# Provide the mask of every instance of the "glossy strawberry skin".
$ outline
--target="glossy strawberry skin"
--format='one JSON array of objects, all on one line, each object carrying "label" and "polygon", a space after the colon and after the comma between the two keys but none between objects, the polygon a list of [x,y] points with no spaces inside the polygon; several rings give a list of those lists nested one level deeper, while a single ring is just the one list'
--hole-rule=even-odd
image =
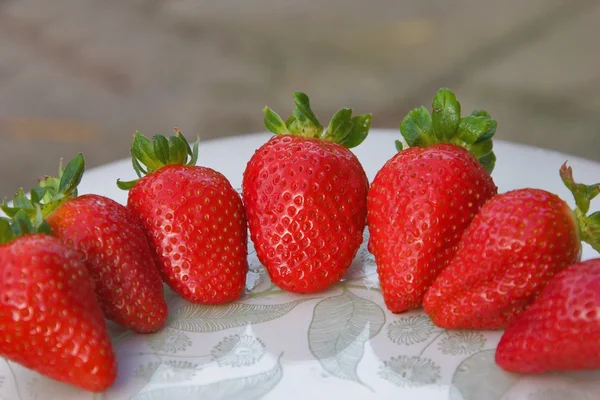
[{"label": "glossy strawberry skin", "polygon": [[51,378],[91,391],[98,392],[107,389],[116,380],[117,370],[116,361],[107,331],[103,314],[94,293],[92,280],[77,254],[54,237],[43,234],[29,234],[0,247],[0,355]]},{"label": "glossy strawberry skin", "polygon": [[156,332],[166,323],[168,309],[164,297],[162,281],[144,232],[138,221],[126,207],[106,197],[95,195],[84,195],[67,201],[49,215],[46,219],[55,234],[66,244],[79,252],[95,283],[96,294],[106,317],[127,328],[140,333]]},{"label": "glossy strawberry skin", "polygon": [[355,154],[341,145],[323,140],[290,135],[276,135],[259,148],[248,163],[243,179],[243,194],[251,236],[259,259],[265,266],[273,282],[282,289],[297,293],[309,293],[323,290],[340,281],[349,267],[363,239],[362,235],[366,222],[366,198],[368,190],[368,181],[365,173]]},{"label": "glossy strawberry skin", "polygon": [[427,147],[414,147],[401,151],[388,161],[378,173],[371,185],[368,198],[368,223],[370,234],[369,249],[375,258],[383,295],[387,308],[394,313],[400,313],[420,307],[424,295],[437,276],[448,264],[453,257],[462,234],[483,204],[497,193],[497,189],[490,175],[467,150],[451,144],[438,144]]},{"label": "glossy strawberry skin", "polygon": [[503,334],[496,351],[496,363],[505,370],[518,373],[541,373],[553,371],[600,369],[600,259],[594,259],[571,265],[554,276],[527,310],[516,317]]},{"label": "glossy strawberry skin", "polygon": [[464,234],[452,263],[441,273],[426,295],[423,307],[437,326],[449,329],[502,329],[531,303],[554,274],[580,258],[581,245],[574,216],[568,205],[556,195],[540,189],[520,189],[501,194],[488,202],[480,211]]},{"label": "glossy strawberry skin", "polygon": [[247,224],[241,198],[222,174],[209,168],[196,166],[168,165],[140,179],[129,192],[128,207],[142,224],[150,244],[154,250],[158,268],[164,281],[181,296],[191,302],[206,304],[221,304],[238,299],[244,288],[248,269],[247,254]]}]

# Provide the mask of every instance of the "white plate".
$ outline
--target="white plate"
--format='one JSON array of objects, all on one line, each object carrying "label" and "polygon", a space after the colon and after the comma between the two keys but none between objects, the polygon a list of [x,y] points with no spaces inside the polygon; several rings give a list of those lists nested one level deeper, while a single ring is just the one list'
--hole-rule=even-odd
[{"label": "white plate", "polygon": [[[0,399],[12,400],[43,399],[155,399],[159,400],[208,399],[397,399],[459,399],[472,400],[521,399],[532,400],[593,399],[600,391],[599,371],[523,376],[505,373],[494,365],[494,350],[501,332],[446,331],[436,328],[420,310],[396,316],[387,311],[380,294],[372,256],[367,251],[365,242],[343,283],[327,291],[311,295],[295,295],[284,293],[273,287],[250,246],[250,271],[247,282],[249,293],[238,302],[218,307],[192,305],[167,291],[171,319],[162,331],[149,335],[136,335],[109,324],[119,362],[119,375],[116,384],[103,394],[96,396],[50,380],[15,364],[0,360]],[[573,199],[559,178],[558,169],[568,159],[577,181],[594,184],[600,178],[600,164],[571,156],[496,140],[497,165],[493,175],[500,192],[521,187],[540,187],[558,194],[574,207]],[[267,133],[201,142],[199,163],[223,172],[235,187],[240,187],[244,167],[254,151],[269,138]],[[129,159],[86,171],[80,190],[81,194],[91,192],[105,195],[125,204],[127,194],[116,187],[116,178],[131,180],[134,176]],[[355,150],[371,181],[379,168],[395,153],[394,140],[400,137],[398,131],[373,130],[367,140]],[[595,252],[585,244],[583,259],[595,257]]]}]

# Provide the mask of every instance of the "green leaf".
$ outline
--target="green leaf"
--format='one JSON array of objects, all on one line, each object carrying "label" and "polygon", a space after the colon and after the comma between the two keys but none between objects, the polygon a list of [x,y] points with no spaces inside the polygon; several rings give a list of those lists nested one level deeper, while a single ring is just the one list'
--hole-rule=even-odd
[{"label": "green leaf", "polygon": [[495,166],[496,161],[496,157],[493,151],[490,153],[478,159],[479,161],[489,174],[492,174],[493,171]]},{"label": "green leaf", "polygon": [[61,157],[59,160],[59,165],[57,173],[57,176],[59,180],[61,179],[64,172],[63,165],[63,160]]},{"label": "green leaf", "polygon": [[277,113],[272,110],[268,107],[263,107],[264,119],[264,123],[267,129],[271,132],[275,134],[287,134],[291,133],[286,124]]},{"label": "green leaf", "polygon": [[493,149],[493,141],[491,140],[488,140],[484,141],[475,143],[477,144],[470,145],[467,147],[470,152],[476,157],[474,158],[480,159],[485,156],[491,153]]},{"label": "green leaf", "polygon": [[[138,132],[135,133],[131,149],[132,165],[136,175],[140,178],[161,168],[167,165],[184,165],[189,166],[196,165],[198,158],[199,137],[192,148],[183,134],[175,127],[175,135],[168,137],[158,134],[154,135],[151,141],[147,138]],[[126,190],[132,188],[127,184],[117,183],[121,189]]]},{"label": "green leaf", "polygon": [[45,196],[48,189],[45,187],[36,186],[38,187],[34,187],[31,191],[31,195],[30,195],[32,203],[40,203]]},{"label": "green leaf", "polygon": [[490,119],[488,125],[488,130],[483,133],[476,142],[479,142],[492,139],[492,138],[495,134],[497,129],[497,121],[492,119]]},{"label": "green leaf", "polygon": [[81,180],[85,169],[85,161],[83,155],[80,153],[68,163],[61,176],[58,191],[60,193],[68,195],[75,191]]},{"label": "green leaf", "polygon": [[575,199],[577,207],[574,211],[578,222],[579,233],[583,241],[591,245],[596,251],[600,252],[600,211],[595,212],[588,216],[586,215],[590,207],[591,200],[600,194],[600,184],[588,185],[577,183],[574,180],[571,167],[567,167],[566,163],[561,167],[560,174],[565,185],[572,193]]},{"label": "green leaf", "polygon": [[146,166],[149,172],[152,172],[157,170],[162,166],[158,160],[155,156],[154,152],[154,148],[151,141],[147,138],[138,132],[136,132],[132,146],[131,152],[133,157]]},{"label": "green leaf", "polygon": [[19,188],[15,194],[12,201],[13,202],[12,207],[9,207],[5,199],[3,206],[0,207],[8,217],[13,218],[21,211],[30,217],[30,219],[33,219],[36,209],[34,205],[31,201],[26,195],[22,188]]},{"label": "green leaf", "polygon": [[147,174],[148,174],[148,170],[145,169],[140,163],[137,158],[133,157],[132,158],[132,164],[137,176],[140,178]]},{"label": "green leaf", "polygon": [[33,210],[35,208],[34,207],[31,201],[26,196],[22,188],[20,188],[16,193],[14,198],[13,200],[13,204],[14,208],[19,209],[29,209]]},{"label": "green leaf", "polygon": [[[61,181],[63,174],[63,170],[61,166],[59,176],[56,177],[52,176],[45,176],[38,179],[38,187],[45,189],[46,191],[45,195],[43,196],[43,200],[47,202],[60,195],[59,189]],[[62,158],[60,163],[62,166]]]},{"label": "green leaf", "polygon": [[463,360],[455,371],[450,388],[450,400],[502,400],[506,394],[520,379],[519,375],[506,372],[499,367],[494,361],[495,350],[491,349],[477,353]]},{"label": "green leaf", "polygon": [[195,166],[197,162],[199,155],[199,149],[200,137],[198,136],[192,147],[191,156],[189,162],[185,165],[191,166]]},{"label": "green leaf", "polygon": [[314,114],[310,106],[310,102],[308,97],[305,93],[299,92],[295,92],[293,96],[294,98],[295,107],[292,114],[295,117],[297,126],[301,129],[303,136],[315,138],[320,137],[323,130],[323,128]]},{"label": "green leaf", "polygon": [[[474,117],[478,119],[483,119],[487,121],[487,128],[485,128],[484,132],[480,134],[476,142],[484,141],[492,138],[496,132],[497,128],[497,121],[492,119],[490,115],[487,111],[483,110],[476,110],[471,113],[471,117]],[[470,118],[468,116],[464,118]]]},{"label": "green leaf", "polygon": [[322,139],[330,141],[337,143],[341,143],[345,138],[349,136],[353,128],[352,110],[347,108],[342,108],[334,114],[325,132]]},{"label": "green leaf", "polygon": [[171,159],[186,159],[187,153],[187,149],[184,142],[180,140],[177,136],[170,136],[168,139],[169,154]]},{"label": "green leaf", "polygon": [[600,211],[591,214],[580,221],[580,228],[581,232],[582,240],[589,244],[592,248],[598,252],[600,252]]},{"label": "green leaf", "polygon": [[431,116],[425,107],[421,106],[421,107],[411,110],[403,120],[400,126],[401,133],[410,147],[421,146],[427,146],[436,143],[437,141],[433,134],[432,121]]},{"label": "green leaf", "polygon": [[[14,207],[18,209],[26,210],[32,222],[34,222],[39,212],[39,218],[46,217],[66,201],[77,196],[77,188],[80,183],[85,170],[85,161],[83,155],[80,153],[69,162],[64,170],[62,167],[62,158],[59,164],[59,177],[47,176],[38,179],[38,185],[31,190],[29,200],[22,191],[17,195],[13,201]],[[40,229],[45,229],[44,221],[40,220],[39,225],[35,223],[36,232]]]},{"label": "green leaf", "polygon": [[9,219],[4,217],[0,217],[0,244],[4,244],[8,243],[13,240],[15,236],[11,227],[10,221]]},{"label": "green leaf", "polygon": [[436,137],[440,140],[450,140],[455,134],[459,126],[461,113],[461,106],[453,92],[446,88],[441,88],[436,94],[432,103],[432,112],[431,114],[433,130]]},{"label": "green leaf", "polygon": [[311,323],[308,332],[309,348],[314,357],[318,360],[325,371],[338,378],[352,381],[363,384],[358,377],[357,368],[364,354],[364,347],[367,341],[379,333],[385,322],[385,314],[381,307],[371,301],[357,296],[350,292],[346,291],[340,295],[321,300],[315,307]]},{"label": "green leaf", "polygon": [[356,147],[362,143],[367,137],[371,127],[372,118],[372,114],[362,114],[356,116],[352,118],[352,128],[350,134],[343,139],[340,143],[347,148],[352,148]]},{"label": "green leaf", "polygon": [[286,124],[288,129],[291,134],[301,136],[305,136],[303,128],[300,125],[297,120],[293,117],[286,120]]},{"label": "green leaf", "polygon": [[117,181],[117,186],[122,190],[129,190],[133,188],[138,181],[136,178],[136,180],[126,181],[121,181],[119,178]]},{"label": "green leaf", "polygon": [[472,115],[461,118],[457,133],[459,138],[465,142],[469,144],[473,144],[477,142],[483,134],[487,132],[490,128],[491,119],[481,116],[477,117]]},{"label": "green leaf", "polygon": [[[33,191],[38,189],[42,189],[45,191],[44,195],[39,200],[46,203],[53,201],[51,200],[58,195],[58,188],[60,184],[60,180],[55,177],[46,177],[38,181],[38,186],[31,190]],[[51,180],[53,183],[48,184]],[[32,199],[33,202],[33,196]]]},{"label": "green leaf", "polygon": [[[17,207],[9,207],[7,198],[4,198],[2,204],[0,208],[9,218],[13,218],[14,216],[21,208]],[[22,189],[21,187],[15,194],[15,195],[13,199],[13,206],[16,198],[21,196],[21,194],[24,198],[24,201],[29,202],[29,204],[31,204],[27,198],[26,198]],[[33,209],[32,205],[29,209]]]},{"label": "green leaf", "polygon": [[[187,139],[186,138],[179,129],[175,128],[176,136],[176,138],[182,142],[185,146],[187,154],[187,155],[192,156],[193,154],[193,150],[190,145]],[[183,158],[183,159],[177,162],[179,164],[184,164],[187,158]]]},{"label": "green leaf", "polygon": [[[169,156],[169,143],[167,138],[162,135],[155,135],[152,141],[154,154],[157,159],[164,165],[168,165],[171,159]],[[179,154],[174,154],[177,155]],[[185,160],[185,155],[184,158]]]},{"label": "green leaf", "polygon": [[562,181],[571,192],[575,199],[577,207],[584,216],[589,210],[591,200],[600,194],[600,183],[598,184],[588,185],[575,182],[573,175],[572,167],[567,166],[566,161],[562,166],[559,173]]},{"label": "green leaf", "polygon": [[[42,207],[39,203],[35,203],[35,213],[33,219],[33,232],[38,233],[42,233],[51,234],[51,229],[49,225],[44,219],[45,213],[44,215],[42,211]],[[29,216],[31,222],[31,216]]]},{"label": "green leaf", "polygon": [[489,113],[487,111],[483,110],[474,110],[471,114],[472,116],[479,117],[486,117],[490,119],[491,119],[491,117]]},{"label": "green leaf", "polygon": [[268,130],[275,134],[290,134],[310,138],[325,140],[341,144],[349,149],[357,146],[365,140],[371,125],[372,116],[369,114],[359,115],[352,118],[352,110],[347,108],[343,108],[337,111],[331,119],[327,129],[323,133],[323,127],[320,123],[310,107],[310,102],[308,96],[301,92],[294,92],[294,99],[295,106],[291,115],[285,121],[276,113],[268,107],[263,107],[264,119],[264,123]]},{"label": "green leaf", "polygon": [[30,217],[25,210],[21,209],[15,215],[12,220],[12,225],[13,231],[16,236],[22,236],[26,234],[35,232],[34,228],[30,220]]},{"label": "green leaf", "polygon": [[269,305],[236,303],[214,306],[192,304],[177,309],[172,312],[168,324],[171,328],[184,331],[197,332],[215,332],[231,328],[266,322],[276,319],[286,314],[299,304],[312,298],[305,298],[282,304],[275,304]]},{"label": "green leaf", "polygon": [[296,118],[292,115],[286,119],[285,124],[286,127],[290,133],[293,133],[292,130],[293,127],[296,126]]},{"label": "green leaf", "polygon": [[9,207],[7,201],[6,203],[6,199],[0,207],[0,208],[9,218],[13,218],[14,216],[20,209],[11,207]]},{"label": "green leaf", "polygon": [[395,147],[398,152],[402,151],[403,149],[403,143],[399,140],[395,140]]}]

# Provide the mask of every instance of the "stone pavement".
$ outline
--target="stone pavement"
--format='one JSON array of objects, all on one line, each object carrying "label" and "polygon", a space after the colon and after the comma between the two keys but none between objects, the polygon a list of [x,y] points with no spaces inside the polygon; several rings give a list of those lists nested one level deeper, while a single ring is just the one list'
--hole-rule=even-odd
[{"label": "stone pavement", "polygon": [[600,0],[454,0],[324,0],[0,0],[0,196],[10,195],[18,186],[31,186],[37,176],[55,172],[60,157],[69,158],[82,150],[90,167],[128,156],[132,133],[137,129],[148,135],[178,127],[186,134],[206,139],[263,130],[261,108],[267,104],[287,115],[291,108],[291,93],[297,89],[308,93],[317,112],[325,121],[340,106],[374,114],[373,126],[397,128],[404,113],[417,105],[428,104],[438,87],[445,86],[455,90],[465,109],[486,108],[499,122],[497,138],[536,145],[600,160],[600,96],[600,54],[597,39],[600,35]]}]

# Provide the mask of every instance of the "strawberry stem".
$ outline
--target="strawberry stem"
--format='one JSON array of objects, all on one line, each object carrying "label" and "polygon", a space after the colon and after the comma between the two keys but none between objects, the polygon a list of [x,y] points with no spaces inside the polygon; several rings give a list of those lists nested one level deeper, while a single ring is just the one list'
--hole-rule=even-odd
[{"label": "strawberry stem", "polygon": [[[31,190],[29,198],[22,188],[18,189],[12,200],[12,205],[9,206],[6,197],[0,208],[11,219],[9,223],[14,233],[18,233],[22,231],[26,233],[31,233],[40,231],[45,233],[44,223],[43,219],[46,217],[66,201],[77,196],[77,187],[81,180],[85,169],[85,161],[83,155],[80,153],[67,164],[66,168],[63,169],[61,159],[57,177],[45,176],[38,180],[38,185]],[[22,219],[27,216],[28,224]]]},{"label": "strawberry stem", "polygon": [[460,104],[457,100],[455,94],[448,89],[442,88],[437,93],[433,100],[431,113],[433,129],[435,135],[438,140],[443,140],[448,141],[453,138],[459,126],[461,118],[461,108]]},{"label": "strawberry stem", "polygon": [[6,244],[21,236],[34,233],[43,233],[50,234],[51,230],[49,226],[42,216],[42,212],[40,207],[37,203],[35,206],[35,215],[32,222],[30,215],[26,210],[18,210],[12,218],[0,217],[0,245]]},{"label": "strawberry stem", "polygon": [[[82,178],[85,168],[85,160],[82,154],[80,153],[68,163],[64,170],[62,167],[62,160],[61,158],[57,177],[46,176],[38,180],[38,187],[33,189],[34,194],[36,190],[40,192],[31,198],[35,203],[38,198],[44,202],[43,213],[44,217],[48,215],[61,204],[67,200],[77,197],[78,193],[77,188]],[[43,197],[38,195],[44,193]],[[39,191],[44,189],[44,192]]]},{"label": "strawberry stem", "polygon": [[432,117],[425,107],[421,106],[421,107],[411,110],[401,123],[401,132],[407,143],[410,147],[425,147],[439,142],[433,131],[433,126]]},{"label": "strawberry stem", "polygon": [[4,244],[8,243],[13,240],[15,236],[10,223],[10,219],[4,217],[0,217],[0,244]]},{"label": "strawberry stem", "polygon": [[372,118],[372,114],[363,114],[352,117],[352,110],[344,107],[335,113],[325,131],[310,107],[310,101],[307,95],[301,92],[295,92],[293,97],[295,106],[290,117],[285,121],[275,112],[268,107],[263,108],[264,118],[264,124],[269,131],[275,134],[283,134],[294,135],[324,140],[338,143],[348,148],[352,148],[361,144],[366,138],[370,129]]},{"label": "strawberry stem", "polygon": [[29,199],[22,188],[18,189],[13,198],[11,207],[5,198],[0,208],[9,218],[0,217],[0,244],[5,244],[21,236],[31,233],[51,233],[50,227],[44,219],[64,202],[77,196],[77,187],[81,180],[85,169],[85,161],[83,155],[80,153],[68,163],[63,170],[61,159],[57,177],[45,176],[38,180],[38,185],[31,190]]},{"label": "strawberry stem", "polygon": [[576,216],[578,224],[581,239],[592,246],[596,251],[600,252],[600,211],[595,212],[588,216],[591,200],[600,194],[600,184],[588,185],[575,182],[572,169],[565,161],[560,170],[560,175],[563,182],[573,195],[575,199],[576,205],[574,212]]},{"label": "strawberry stem", "polygon": [[[138,178],[142,178],[143,176],[154,172],[167,165],[178,165],[193,166],[197,164],[198,157],[199,137],[192,147],[182,133],[177,129],[175,129],[176,134],[168,137],[158,134],[153,136],[152,141],[142,135],[138,131],[134,135],[134,139],[131,148],[132,164]],[[129,190],[137,183],[138,179],[130,181],[125,181],[117,180],[117,184],[120,189]]]},{"label": "strawberry stem", "polygon": [[[461,106],[454,93],[446,88],[440,88],[433,99],[431,113],[423,106],[411,110],[402,121],[400,125],[400,131],[409,147],[425,147],[440,143],[451,143],[469,150],[490,173],[494,170],[496,158],[493,150],[492,138],[496,131],[497,123],[487,112],[480,110],[473,111],[470,115],[461,117]],[[402,151],[404,145],[399,141],[395,142],[398,151]]]},{"label": "strawberry stem", "polygon": [[58,177],[44,176],[38,180],[38,185],[31,190],[29,199],[25,194],[23,189],[19,189],[16,193],[13,199],[13,207],[9,207],[5,202],[1,207],[4,212],[10,216],[14,216],[18,211],[23,210],[27,212],[32,221],[35,217],[36,208],[35,205],[39,205],[44,218],[66,201],[77,196],[77,188],[82,178],[85,168],[85,161],[83,155],[80,153],[67,164],[66,168],[62,169],[62,160],[60,161],[58,173]]}]

